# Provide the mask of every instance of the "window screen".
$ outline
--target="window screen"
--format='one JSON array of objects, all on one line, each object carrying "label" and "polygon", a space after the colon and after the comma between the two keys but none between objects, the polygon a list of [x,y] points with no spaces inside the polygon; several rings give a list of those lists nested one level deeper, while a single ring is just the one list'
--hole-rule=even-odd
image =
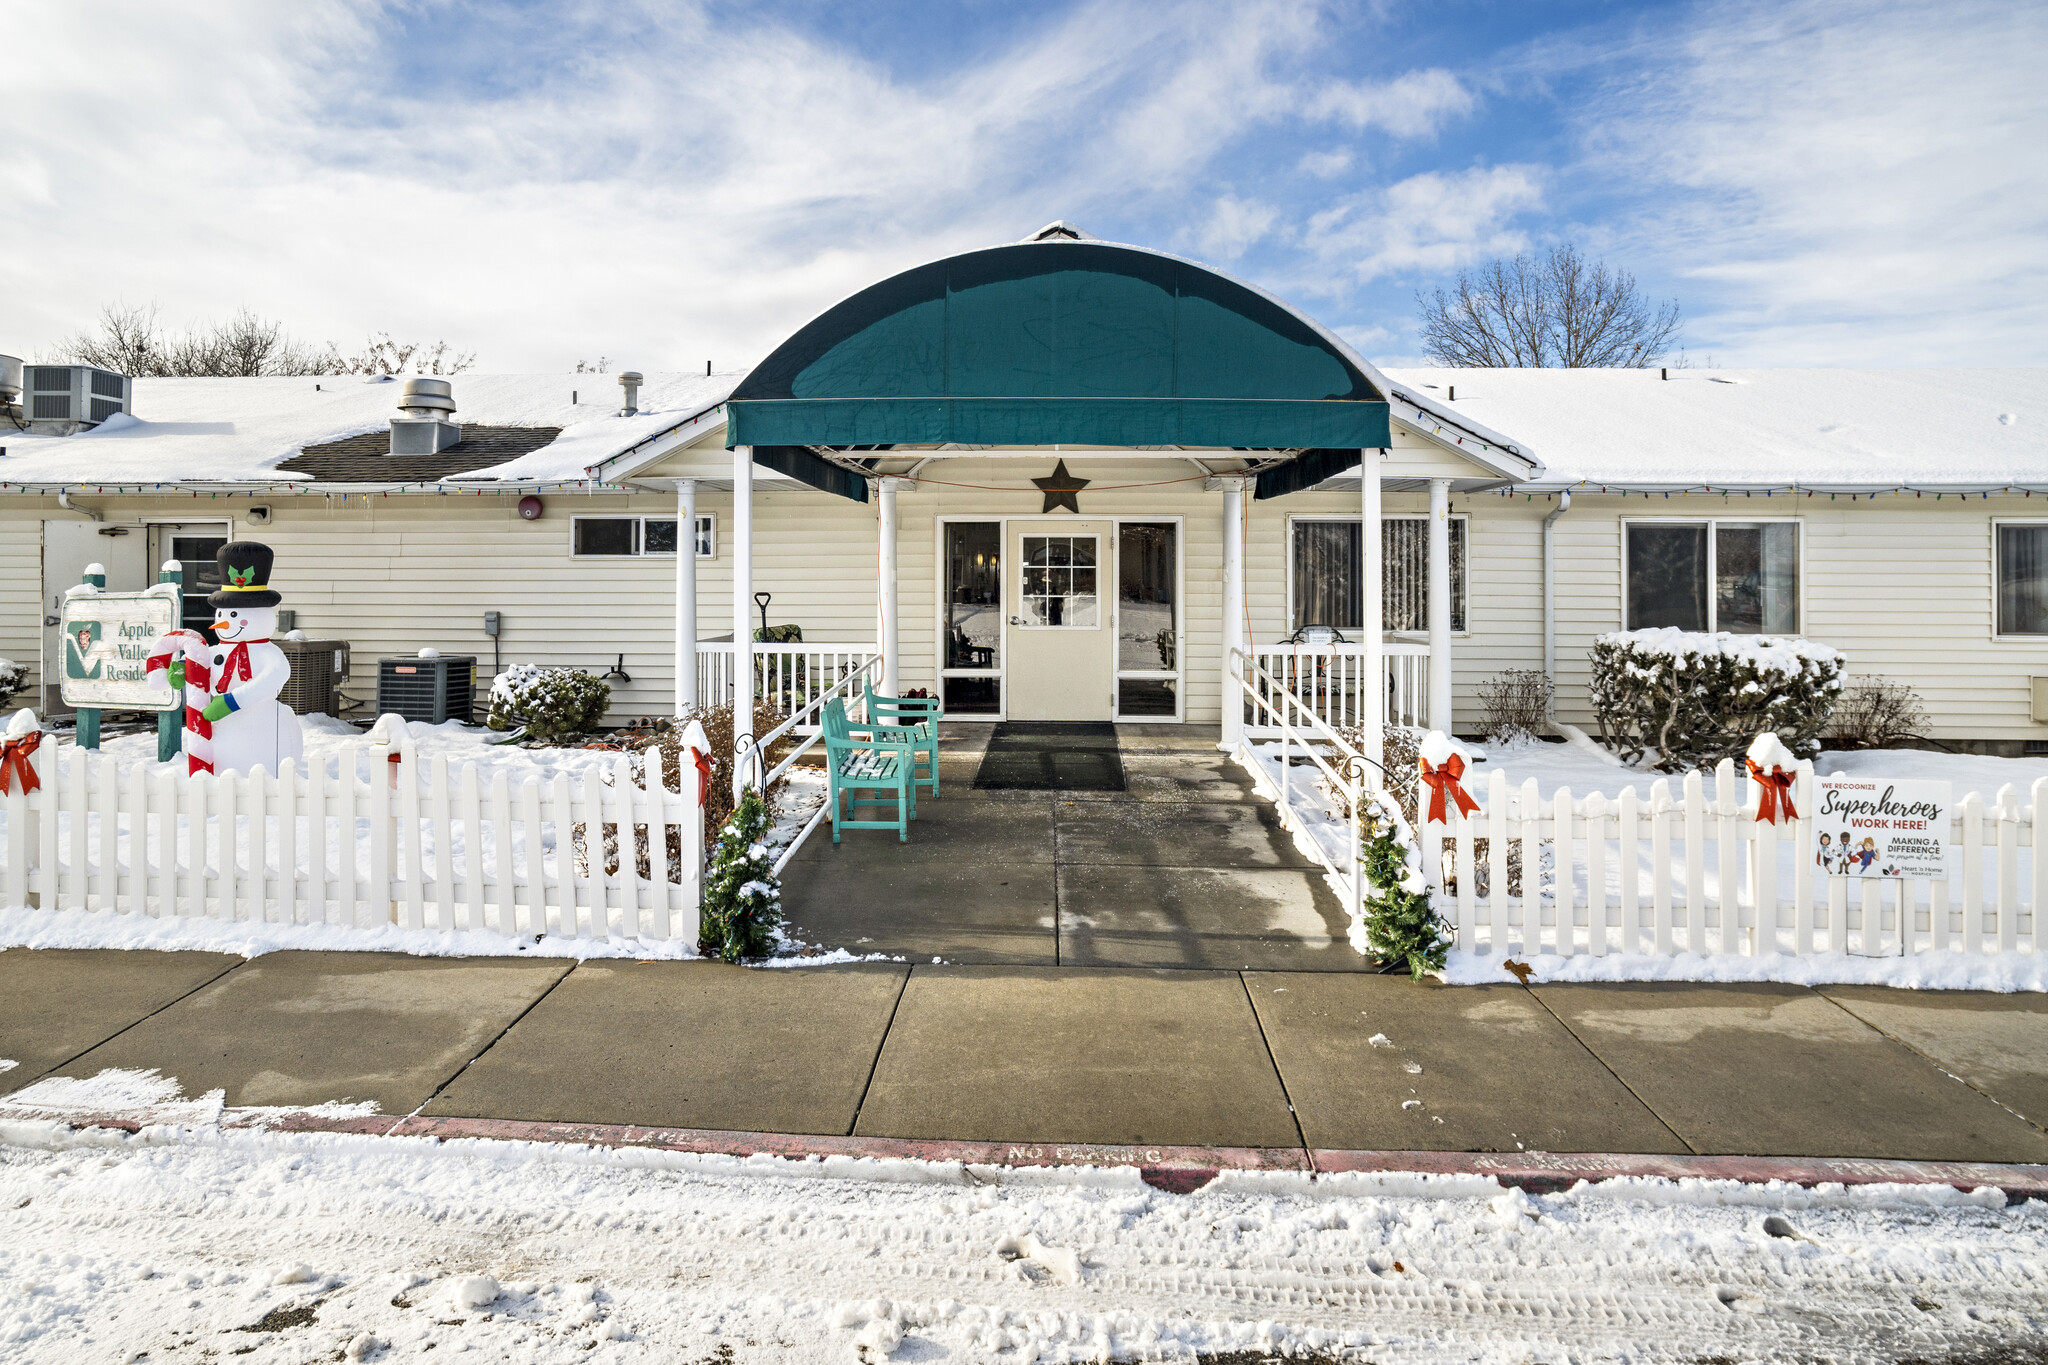
[{"label": "window screen", "polygon": [[590,556],[629,556],[638,552],[637,539],[638,520],[634,518],[579,517],[574,522],[574,554]]},{"label": "window screen", "polygon": [[2048,635],[2048,525],[2002,525],[1997,528],[1997,632],[2002,635]]},{"label": "window screen", "polygon": [[1626,532],[1628,629],[1674,627],[1690,631],[1708,630],[1707,563],[1708,525],[1631,524]]},{"label": "window screen", "polygon": [[661,519],[649,518],[643,522],[643,554],[675,554],[678,549],[678,521],[671,519]]},{"label": "window screen", "polygon": [[1345,631],[1357,631],[1361,615],[1362,586],[1359,580],[1359,525],[1355,522],[1299,522],[1295,524],[1294,569],[1294,627],[1309,625],[1332,626]]},{"label": "window screen", "polygon": [[1718,521],[1715,525],[1716,630],[1743,633],[1795,633],[1798,628],[1798,583],[1797,524],[1785,522],[1745,525]]},{"label": "window screen", "polygon": [[[1361,616],[1362,586],[1358,576],[1359,535],[1357,522],[1301,522],[1294,523],[1294,626],[1329,625],[1348,632],[1356,632]],[[1382,520],[1383,600],[1383,630],[1419,632],[1428,630],[1428,522],[1425,518],[1403,517]],[[1455,516],[1448,522],[1451,589],[1451,628],[1455,633],[1467,630],[1467,520]]]}]

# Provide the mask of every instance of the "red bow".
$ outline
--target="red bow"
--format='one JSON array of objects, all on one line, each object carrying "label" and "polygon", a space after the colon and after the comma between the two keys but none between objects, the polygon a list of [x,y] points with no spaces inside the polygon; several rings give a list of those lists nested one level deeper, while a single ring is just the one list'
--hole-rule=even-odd
[{"label": "red bow", "polygon": [[1479,809],[1479,804],[1458,784],[1466,765],[1462,756],[1454,753],[1439,767],[1433,767],[1427,758],[1418,759],[1421,782],[1432,790],[1425,822],[1447,823],[1446,793],[1454,800],[1462,814],[1469,816]]},{"label": "red bow", "polygon": [[1767,775],[1754,760],[1746,760],[1749,775],[1760,785],[1760,794],[1756,818],[1757,822],[1779,823],[1780,810],[1786,822],[1797,820],[1799,816],[1792,799],[1792,789],[1797,775],[1775,765]]},{"label": "red bow", "polygon": [[0,742],[0,795],[9,794],[11,781],[18,778],[23,795],[40,788],[40,780],[30,761],[30,756],[38,749],[43,737],[42,732],[37,729],[19,738]]},{"label": "red bow", "polygon": [[706,752],[692,748],[688,751],[698,771],[699,780],[698,805],[704,805],[708,797],[708,787],[712,769],[711,756]]}]

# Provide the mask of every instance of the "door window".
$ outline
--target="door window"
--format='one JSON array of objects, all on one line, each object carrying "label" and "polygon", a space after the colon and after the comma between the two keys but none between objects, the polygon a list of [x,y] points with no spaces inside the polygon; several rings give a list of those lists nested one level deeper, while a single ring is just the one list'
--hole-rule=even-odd
[{"label": "door window", "polygon": [[174,533],[169,539],[168,558],[179,561],[182,573],[181,596],[181,624],[184,628],[200,631],[210,643],[215,639],[210,628],[216,617],[215,609],[206,601],[209,595],[219,590],[221,585],[218,553],[228,543],[224,535]]},{"label": "door window", "polygon": [[993,714],[1000,712],[1002,621],[1001,525],[995,522],[946,522],[944,532],[947,587],[942,685],[947,712]]},{"label": "door window", "polygon": [[1101,615],[1097,580],[1098,542],[1096,535],[1026,535],[1021,538],[1023,561],[1021,568],[1020,611],[1024,627],[1091,629],[1099,628]]}]

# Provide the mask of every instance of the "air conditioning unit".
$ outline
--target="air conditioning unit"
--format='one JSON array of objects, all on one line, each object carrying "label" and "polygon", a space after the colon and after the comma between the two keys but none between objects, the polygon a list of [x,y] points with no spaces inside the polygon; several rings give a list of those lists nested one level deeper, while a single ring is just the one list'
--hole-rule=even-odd
[{"label": "air conditioning unit", "polygon": [[396,713],[413,723],[440,724],[450,720],[473,723],[473,698],[477,656],[446,655],[435,657],[401,656],[380,659],[377,688],[377,713]]},{"label": "air conditioning unit", "polygon": [[278,639],[274,641],[290,662],[291,674],[278,699],[296,714],[340,716],[339,688],[349,673],[350,647],[346,641],[309,639],[301,640]]},{"label": "air conditioning unit", "polygon": [[59,366],[25,365],[24,406],[32,428],[61,428],[53,434],[68,434],[82,428],[97,425],[115,414],[132,411],[132,379],[115,372],[84,365]]}]

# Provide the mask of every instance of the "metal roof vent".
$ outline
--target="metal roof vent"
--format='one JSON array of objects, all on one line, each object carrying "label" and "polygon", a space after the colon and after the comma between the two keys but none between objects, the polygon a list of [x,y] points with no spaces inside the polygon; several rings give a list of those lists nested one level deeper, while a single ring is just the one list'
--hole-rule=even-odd
[{"label": "metal roof vent", "polygon": [[635,416],[638,411],[638,392],[643,380],[642,374],[634,371],[627,371],[619,374],[617,379],[624,392],[622,407],[619,416]]},{"label": "metal roof vent", "polygon": [[456,407],[450,382],[444,379],[415,376],[404,380],[398,405],[403,415],[391,418],[390,455],[432,455],[451,447],[462,439],[462,428],[452,420]]},{"label": "metal roof vent", "polygon": [[67,436],[100,424],[113,415],[131,411],[132,379],[119,373],[87,365],[30,365],[23,367],[26,395],[24,404],[31,431],[45,435]]},{"label": "metal roof vent", "polygon": [[0,406],[11,406],[20,399],[23,389],[23,364],[19,358],[9,355],[0,355]]},{"label": "metal roof vent", "polygon": [[1063,220],[1055,220],[1023,239],[1027,243],[1054,241],[1088,241],[1097,239],[1076,226]]}]

